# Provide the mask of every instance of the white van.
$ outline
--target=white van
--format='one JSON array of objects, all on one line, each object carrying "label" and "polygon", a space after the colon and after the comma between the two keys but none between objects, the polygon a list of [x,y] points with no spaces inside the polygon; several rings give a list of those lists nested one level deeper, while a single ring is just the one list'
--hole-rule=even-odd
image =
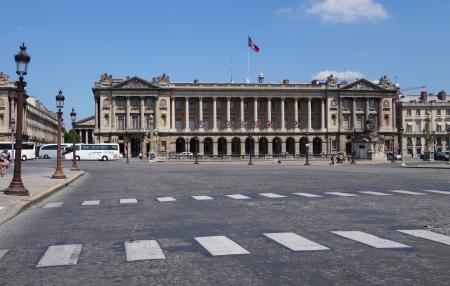
[{"label": "white van", "polygon": [[[56,158],[57,154],[57,144],[44,144],[46,145],[42,145],[40,149],[38,154],[39,158],[49,159],[50,158]],[[68,145],[66,144],[61,144],[61,153],[65,152],[64,151],[64,148]]]}]

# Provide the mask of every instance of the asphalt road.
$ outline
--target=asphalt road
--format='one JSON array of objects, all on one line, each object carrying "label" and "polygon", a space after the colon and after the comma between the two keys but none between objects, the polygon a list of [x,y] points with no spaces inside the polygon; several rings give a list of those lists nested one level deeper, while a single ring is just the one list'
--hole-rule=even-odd
[{"label": "asphalt road", "polygon": [[[449,214],[450,194],[428,192],[424,190],[450,191],[449,170],[431,169],[403,169],[388,165],[294,166],[285,164],[248,166],[244,163],[214,164],[152,164],[134,161],[128,165],[117,162],[81,162],[80,166],[87,174],[76,183],[36,204],[0,227],[0,285],[449,285],[450,245],[403,233],[396,230],[425,230],[450,236],[450,218]],[[378,248],[338,235],[332,231],[358,231],[391,241],[371,241],[375,244],[401,243],[405,247]],[[219,255],[195,238],[206,238],[206,244],[212,236],[223,236],[231,241],[231,246],[216,241],[211,247],[223,246],[218,251],[225,254],[242,251],[247,254]],[[140,247],[136,253],[131,246],[142,240],[155,240],[156,244],[147,258],[160,258],[130,261],[149,250]],[[267,237],[266,233],[294,233],[308,240],[291,240],[287,246]],[[40,160],[26,165],[37,167],[48,167],[52,162]],[[77,245],[76,250],[61,248],[51,250],[53,246]],[[249,198],[240,200],[225,196],[239,193]],[[424,193],[425,195],[399,193],[392,190],[403,190]],[[120,199],[136,199],[136,203],[121,204]],[[318,194],[322,197],[306,197],[292,193]],[[357,196],[341,196],[328,192],[346,192]],[[274,199],[260,194],[273,193],[283,196]],[[158,202],[160,197],[172,197],[176,201]],[[209,200],[196,200],[190,196],[210,196]],[[356,236],[368,243],[368,237],[357,232]],[[367,194],[363,191],[382,192],[390,195]],[[46,266],[46,263],[55,264],[73,263],[75,265]],[[316,245],[323,246],[322,250],[304,249]],[[99,204],[88,205],[82,202],[99,200]]]}]

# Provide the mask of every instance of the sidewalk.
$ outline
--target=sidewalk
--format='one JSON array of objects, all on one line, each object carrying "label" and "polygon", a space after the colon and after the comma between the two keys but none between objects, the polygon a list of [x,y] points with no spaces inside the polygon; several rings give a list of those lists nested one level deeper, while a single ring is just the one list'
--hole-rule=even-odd
[{"label": "sidewalk", "polygon": [[54,171],[54,168],[26,167],[22,168],[22,178],[24,186],[27,188],[30,194],[29,196],[16,196],[3,194],[3,191],[8,187],[12,180],[13,166],[11,166],[8,170],[7,176],[0,178],[0,224],[6,222],[32,203],[68,185],[84,174],[83,172],[72,172],[67,169],[63,169],[68,179],[50,179]]}]

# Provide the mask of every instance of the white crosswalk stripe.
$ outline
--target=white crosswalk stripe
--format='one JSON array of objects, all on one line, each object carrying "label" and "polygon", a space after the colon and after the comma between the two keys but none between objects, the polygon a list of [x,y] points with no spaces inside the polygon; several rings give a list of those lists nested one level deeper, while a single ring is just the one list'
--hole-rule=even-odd
[{"label": "white crosswalk stripe", "polygon": [[48,203],[42,208],[58,208],[60,207],[65,203],[61,202],[50,202],[52,203]]},{"label": "white crosswalk stripe", "polygon": [[73,265],[77,264],[79,256],[81,252],[82,246],[81,244],[72,244],[68,245],[57,245],[51,246],[47,249],[45,253],[38,263],[36,267],[38,268],[42,267],[57,266]]},{"label": "white crosswalk stripe", "polygon": [[99,205],[100,204],[100,200],[92,200],[90,201],[83,201],[82,205],[85,206]]},{"label": "white crosswalk stripe", "polygon": [[441,234],[425,230],[417,229],[413,230],[397,230],[397,231],[417,237],[441,243],[448,245],[450,245],[450,236],[448,236]]},{"label": "white crosswalk stripe", "polygon": [[213,200],[213,198],[209,196],[191,196],[193,199],[198,200]]},{"label": "white crosswalk stripe", "polygon": [[8,249],[0,249],[0,259],[10,250]]},{"label": "white crosswalk stripe", "polygon": [[314,242],[301,236],[291,232],[287,232],[283,233],[264,233],[265,236],[271,239],[293,251],[310,251],[325,250],[329,250],[329,248]]},{"label": "white crosswalk stripe", "polygon": [[259,193],[259,195],[270,198],[282,198],[286,197],[286,196],[273,193]]},{"label": "white crosswalk stripe", "polygon": [[299,196],[314,198],[321,198],[324,196],[308,193],[292,193]]},{"label": "white crosswalk stripe", "polygon": [[159,197],[156,199],[160,202],[168,202],[175,201],[177,200],[173,197]]},{"label": "white crosswalk stripe", "polygon": [[133,204],[137,203],[137,199],[132,198],[130,199],[120,199],[120,204]]},{"label": "white crosswalk stripe", "polygon": [[242,200],[251,199],[250,197],[240,194],[234,194],[230,195],[226,195],[227,197],[238,200]]},{"label": "white crosswalk stripe", "polygon": [[166,258],[161,248],[156,240],[137,240],[139,241],[125,242],[125,246],[126,254],[127,261],[152,260],[157,259],[164,259]]},{"label": "white crosswalk stripe", "polygon": [[411,248],[410,246],[406,245],[393,241],[385,239],[360,231],[332,231],[334,234],[365,244],[375,248],[387,249],[392,248]]},{"label": "white crosswalk stripe", "polygon": [[424,192],[427,192],[441,194],[450,195],[450,192],[448,191],[432,190],[424,190]]},{"label": "white crosswalk stripe", "polygon": [[416,195],[427,195],[427,194],[419,192],[408,191],[404,190],[391,190],[389,191],[401,194]]},{"label": "white crosswalk stripe", "polygon": [[249,254],[251,253],[232,240],[225,236],[208,236],[206,237],[195,237],[194,239],[200,244],[213,256],[233,255],[242,254]]},{"label": "white crosswalk stripe", "polygon": [[326,194],[339,196],[348,197],[359,196],[356,194],[354,194],[342,192],[325,192]]},{"label": "white crosswalk stripe", "polygon": [[359,191],[360,193],[373,195],[378,196],[390,196],[393,194],[379,192],[371,191]]},{"label": "white crosswalk stripe", "polygon": [[2,211],[4,207],[1,207],[0,205],[0,211]]}]

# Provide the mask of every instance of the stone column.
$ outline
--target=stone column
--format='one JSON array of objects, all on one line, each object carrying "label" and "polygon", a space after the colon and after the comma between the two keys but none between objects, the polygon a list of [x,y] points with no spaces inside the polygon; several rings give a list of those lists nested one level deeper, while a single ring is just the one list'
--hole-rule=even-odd
[{"label": "stone column", "polygon": [[200,126],[204,124],[203,119],[203,98],[201,97],[199,97],[199,106],[198,104],[199,112],[199,131],[204,131],[204,127],[202,126]]},{"label": "stone column", "polygon": [[141,97],[140,115],[140,127],[142,130],[146,130],[147,126],[145,126],[145,112],[144,97]]},{"label": "stone column", "polygon": [[[199,144],[198,149],[199,147],[198,151],[198,155],[204,155],[204,140],[205,138],[200,139],[199,137],[198,141],[199,139]],[[214,143],[213,144],[214,146]]]},{"label": "stone column", "polygon": [[240,148],[240,155],[243,156],[241,155],[246,155],[245,150],[245,139],[247,138],[242,139],[241,137]]},{"label": "stone column", "polygon": [[309,96],[308,98],[308,106],[307,104],[308,110],[308,131],[312,131],[312,125],[311,123],[312,113],[311,102],[312,100]]},{"label": "stone column", "polygon": [[383,109],[382,102],[383,104],[382,98],[379,99],[378,110],[378,122],[379,120],[378,131],[379,131],[383,129],[384,129],[383,114]]},{"label": "stone column", "polygon": [[245,127],[241,124],[244,122],[244,99],[242,96],[240,99],[240,118],[241,120],[240,125],[240,129],[241,131],[245,131]]},{"label": "stone column", "polygon": [[176,98],[171,98],[171,129],[174,130],[175,130],[176,126],[175,127],[176,119],[175,102]]},{"label": "stone column", "polygon": [[[271,99],[269,96],[267,99],[267,109],[268,115],[267,113],[268,122],[271,122],[272,120],[271,112],[272,106]],[[268,131],[273,131],[273,128],[272,127],[268,127]]]},{"label": "stone column", "polygon": [[[255,125],[257,121],[258,123],[258,110],[257,106],[258,100],[257,102],[257,97],[255,97],[254,100],[254,123]],[[254,130],[257,131],[259,130],[259,127],[255,128],[257,127],[254,127]]]},{"label": "stone column", "polygon": [[110,101],[111,103],[110,102],[111,110],[111,130],[114,131],[116,123],[115,112],[115,98],[112,97]]},{"label": "stone column", "polygon": [[226,148],[227,152],[227,156],[231,156],[232,155],[231,151],[232,147],[232,142],[231,140],[227,140],[227,150]]},{"label": "stone column", "polygon": [[[298,116],[298,99],[296,96],[294,99],[294,120],[293,124],[295,124],[299,121]],[[295,131],[299,131],[299,128],[294,125],[294,129]]]},{"label": "stone column", "polygon": [[84,130],[85,136],[85,142],[84,143],[88,144],[89,143],[88,130],[86,129]]},{"label": "stone column", "polygon": [[[321,98],[321,127],[322,131],[325,131],[325,99],[323,98]],[[322,150],[324,150],[323,148]]]},{"label": "stone column", "polygon": [[352,130],[356,128],[356,98],[352,98]]},{"label": "stone column", "polygon": [[370,113],[369,102],[369,98],[366,98],[365,101],[365,105],[366,113],[365,111],[366,119],[367,121],[369,118]]},{"label": "stone column", "polygon": [[190,130],[189,125],[189,99],[187,96],[185,99],[185,131],[189,131]]},{"label": "stone column", "polygon": [[213,131],[217,131],[217,98],[215,97],[213,97]]},{"label": "stone column", "polygon": [[286,130],[285,125],[285,99],[283,96],[280,100],[281,108],[281,131],[285,131]]},{"label": "stone column", "polygon": [[231,126],[232,125],[228,126],[230,123],[231,118],[230,117],[230,99],[231,101],[230,97],[227,97],[226,100],[226,116],[227,124],[226,129],[227,131],[231,131]]},{"label": "stone column", "polygon": [[126,99],[126,129],[131,129],[131,123],[130,106],[130,99],[128,96]]},{"label": "stone column", "polygon": [[213,139],[213,156],[218,156],[218,143],[217,139]]}]

